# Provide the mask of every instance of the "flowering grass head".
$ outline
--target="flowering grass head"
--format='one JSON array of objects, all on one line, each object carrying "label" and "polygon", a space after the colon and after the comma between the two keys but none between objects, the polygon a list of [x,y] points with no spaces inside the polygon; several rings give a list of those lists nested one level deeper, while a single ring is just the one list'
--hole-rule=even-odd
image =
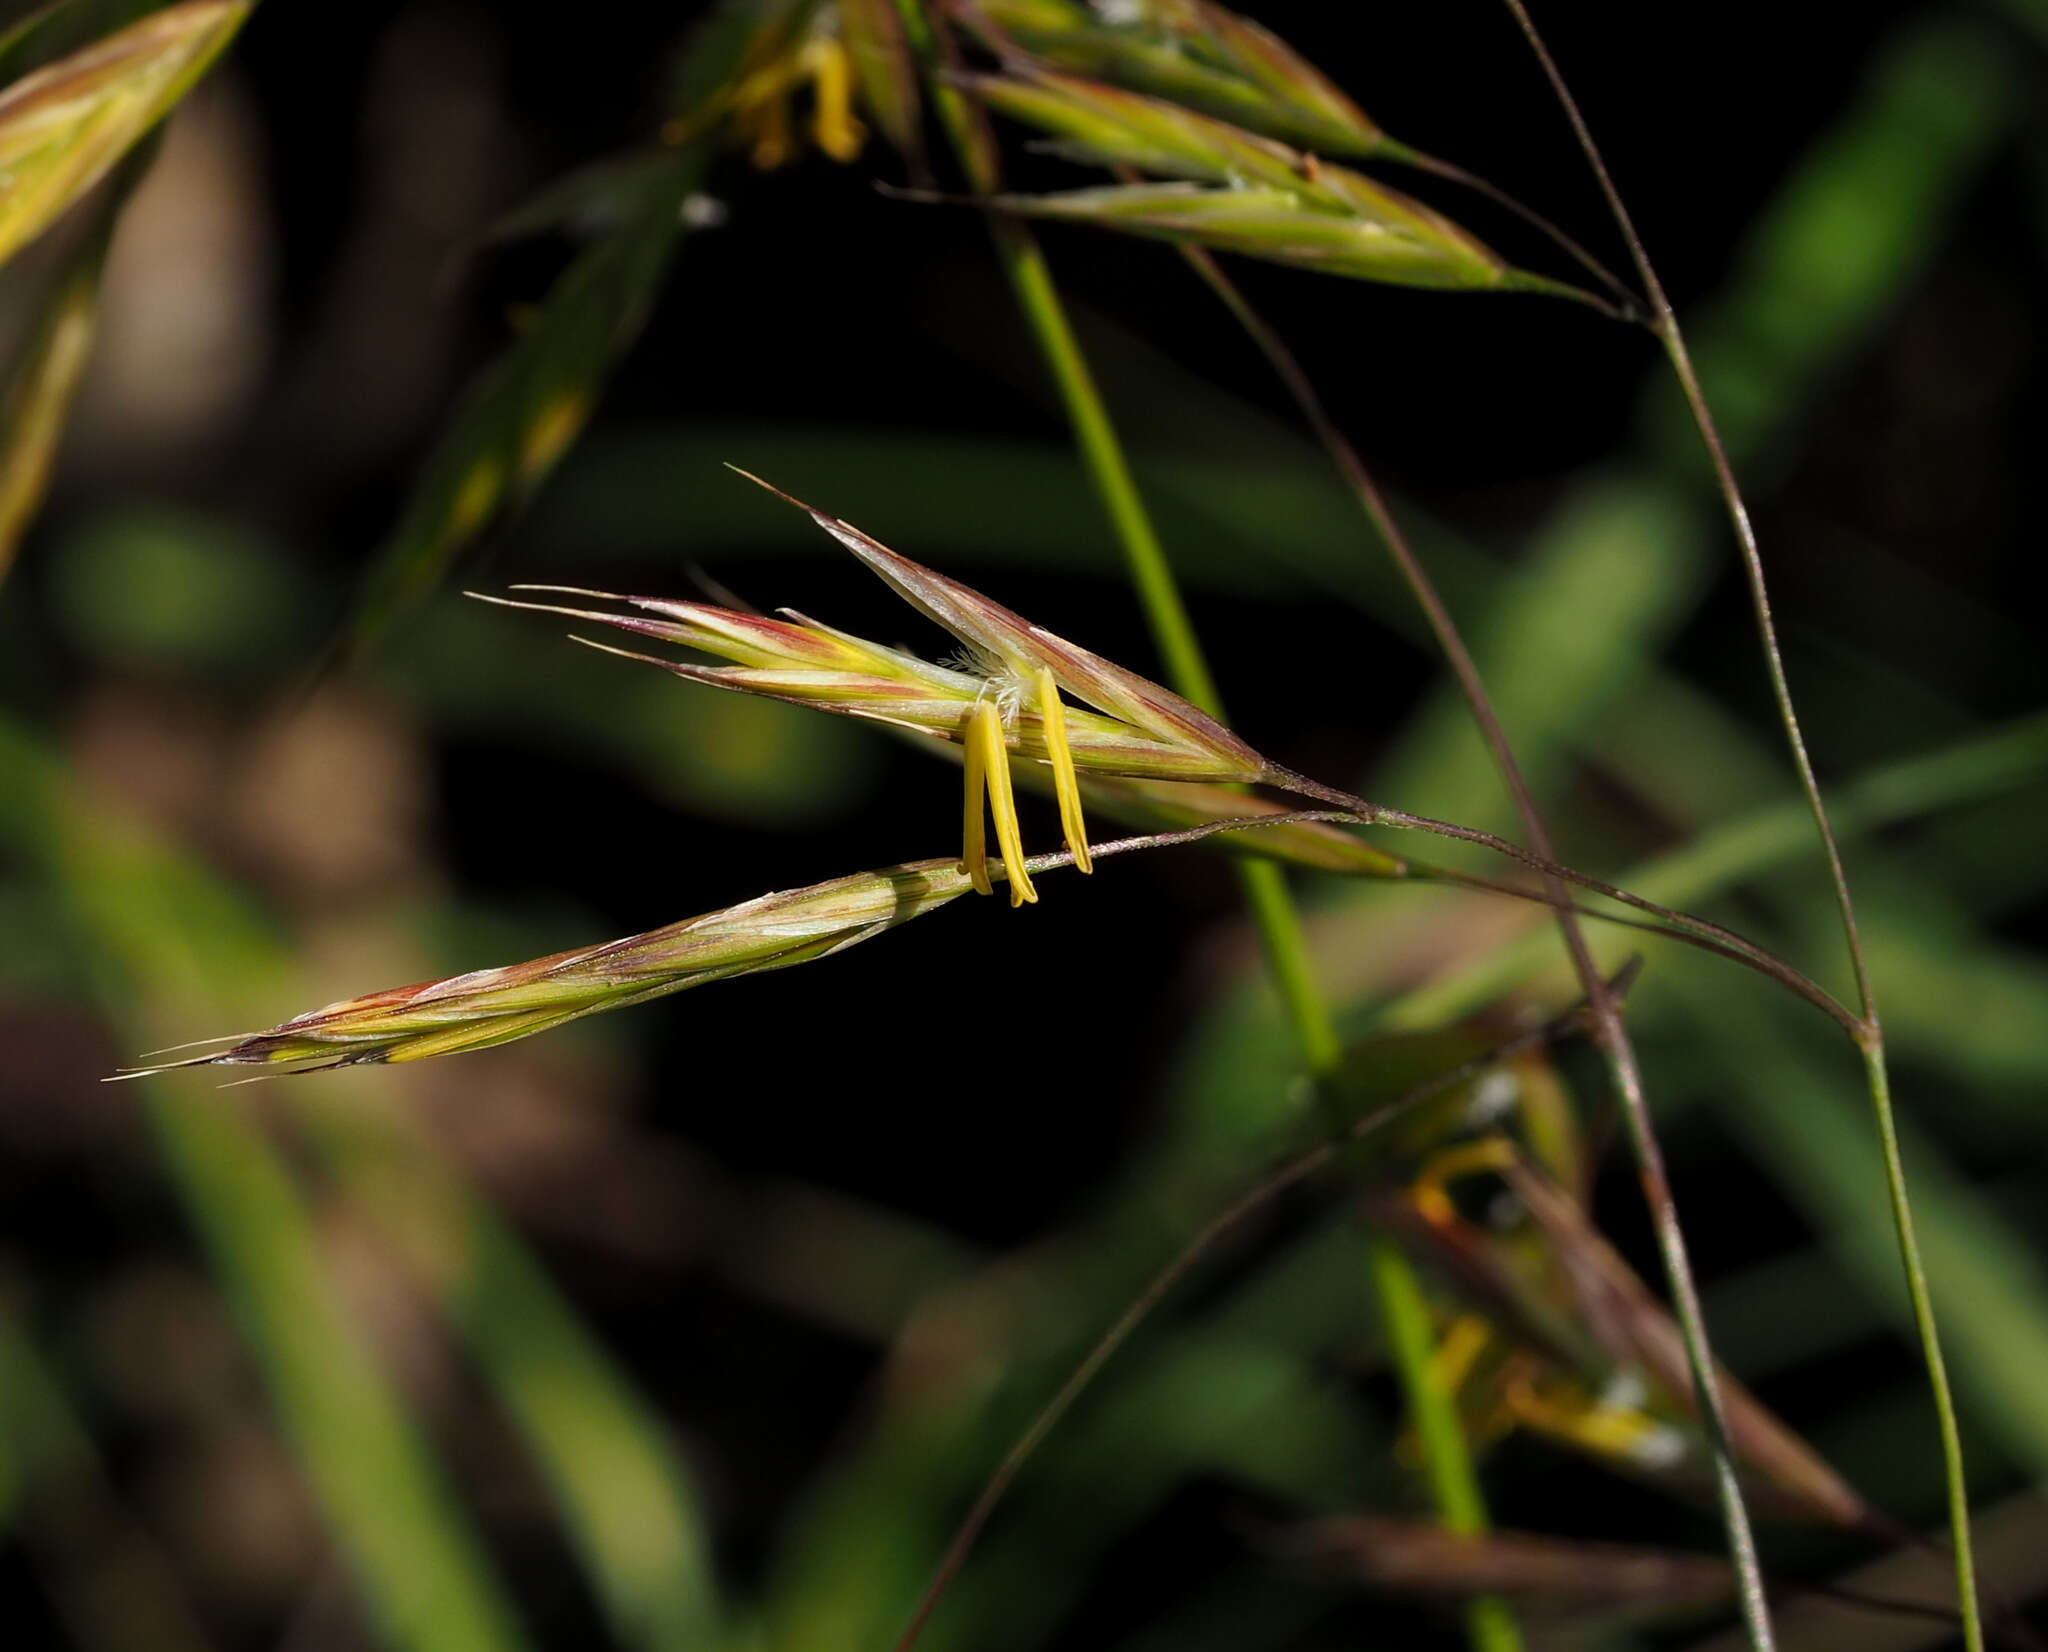
[{"label": "flowering grass head", "polygon": [[[860,157],[869,136],[861,115],[868,115],[891,145],[923,172],[917,71],[893,0],[766,0],[746,18],[734,7],[730,18],[705,30],[708,42],[732,41],[722,75],[699,87],[687,113],[670,122],[664,136],[676,145],[722,124],[760,171],[773,171],[800,158],[808,142],[835,162],[849,163]],[[702,58],[715,61],[721,53],[703,48]],[[800,121],[800,106],[808,107],[808,122]]]},{"label": "flowering grass head", "polygon": [[984,832],[984,796],[1015,905],[1037,899],[1024,859],[1010,770],[1013,759],[1044,764],[1051,772],[1067,845],[1081,871],[1090,867],[1078,774],[1176,781],[1248,784],[1268,777],[1268,761],[1208,715],[1174,693],[1036,625],[979,593],[892,551],[852,526],[791,499],[907,601],[954,637],[963,655],[945,666],[836,630],[788,609],[773,618],[710,605],[549,587],[521,587],[624,604],[637,612],[625,613],[493,597],[482,599],[585,619],[676,644],[727,663],[704,664],[607,649],[657,665],[688,680],[798,703],[960,744],[965,748],[967,793],[962,867],[980,892],[991,892]]}]

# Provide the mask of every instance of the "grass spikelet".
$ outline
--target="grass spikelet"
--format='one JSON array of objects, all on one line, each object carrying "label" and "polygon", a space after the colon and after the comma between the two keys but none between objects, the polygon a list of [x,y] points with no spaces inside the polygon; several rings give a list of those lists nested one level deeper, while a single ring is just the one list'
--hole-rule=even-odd
[{"label": "grass spikelet", "polygon": [[1017,47],[1060,68],[1111,81],[1209,113],[1265,134],[1330,153],[1359,157],[1400,150],[1355,103],[1276,35],[1253,21],[1205,0],[1137,0],[1114,13],[1073,0],[983,0],[962,17],[970,27],[979,26],[999,52]]},{"label": "grass spikelet", "polygon": [[947,904],[970,888],[968,877],[947,861],[922,861],[866,872],[754,900],[610,943],[353,998],[298,1016],[266,1031],[239,1038],[224,1050],[125,1072],[127,1078],[187,1066],[259,1066],[276,1072],[302,1072],[362,1064],[393,1064],[504,1044],[598,1012],[622,1008],[729,977],[778,969],[830,955]]},{"label": "grass spikelet", "polygon": [[227,45],[249,12],[248,0],[189,0],[170,6],[22,78],[0,92],[0,264],[4,262],[84,194],[171,109]]}]

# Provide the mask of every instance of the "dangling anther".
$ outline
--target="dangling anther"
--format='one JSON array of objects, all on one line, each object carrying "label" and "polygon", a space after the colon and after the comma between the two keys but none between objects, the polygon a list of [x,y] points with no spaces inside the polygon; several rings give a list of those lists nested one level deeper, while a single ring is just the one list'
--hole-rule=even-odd
[{"label": "dangling anther", "polygon": [[1036,682],[1043,719],[1044,739],[1052,771],[1064,839],[1079,873],[1092,872],[1078,782],[1057,683],[1049,667],[1039,667]]}]

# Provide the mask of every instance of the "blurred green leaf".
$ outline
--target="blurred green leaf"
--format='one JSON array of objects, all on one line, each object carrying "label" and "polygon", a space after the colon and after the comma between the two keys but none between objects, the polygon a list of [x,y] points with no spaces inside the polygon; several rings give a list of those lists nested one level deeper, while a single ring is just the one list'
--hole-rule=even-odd
[{"label": "blurred green leaf", "polygon": [[[1088,1581],[1078,1539],[1092,1532],[1095,1553],[1137,1524],[1193,1475],[1209,1470],[1244,1474],[1289,1499],[1326,1507],[1338,1488],[1392,1487],[1391,1458],[1368,1420],[1312,1376],[1314,1355],[1334,1345],[1371,1338],[1369,1299],[1358,1288],[1361,1234],[1347,1214],[1318,1228],[1210,1305],[1201,1321],[1152,1330],[1127,1349],[1038,1456],[928,1631],[936,1649],[963,1643],[1032,1646],[1051,1633]],[[790,1522],[772,1567],[765,1610],[767,1645],[798,1649],[829,1639],[881,1639],[897,1632],[957,1516],[985,1472],[1101,1327],[1160,1262],[1158,1185],[1121,1200],[1021,1278],[996,1270],[933,1301],[904,1335],[860,1443],[813,1485]],[[1241,1162],[1184,1197],[1203,1216],[1243,1177]]]},{"label": "blurred green leaf", "polygon": [[525,333],[487,369],[429,458],[391,537],[375,556],[348,622],[345,646],[357,655],[372,649],[396,620],[438,587],[462,552],[504,509],[516,509],[546,480],[588,420],[609,368],[639,333],[685,228],[684,206],[703,171],[702,149],[696,144],[666,156],[666,164],[617,182],[630,183],[639,199],[626,222],[580,256],[557,281]]},{"label": "blurred green leaf", "polygon": [[[386,1643],[413,1652],[514,1652],[526,1643],[477,1537],[398,1397],[345,1312],[324,1269],[311,1219],[287,1169],[247,1111],[206,1082],[177,1074],[142,1081],[158,1145],[327,1519],[363,1580],[370,1610]],[[163,1009],[137,998],[142,985],[177,991],[183,1000],[165,1020],[180,1021],[203,1005],[243,1004],[274,967],[259,926],[240,901],[172,852],[77,797],[58,767],[14,726],[0,724],[0,837],[61,882],[110,1014],[134,1037]]]},{"label": "blurred green leaf", "polygon": [[[2048,716],[2036,716],[1895,764],[1832,790],[1831,817],[1844,844],[1899,822],[2011,788],[2048,773]],[[1691,910],[1790,860],[1818,856],[1819,846],[1803,801],[1791,800],[1708,830],[1692,844],[1621,872],[1617,885],[1670,906]],[[1396,1016],[1400,1024],[1428,1026],[1492,1000],[1532,969],[1557,955],[1548,929],[1497,947],[1469,967],[1403,997]],[[1628,935],[1595,927],[1588,935],[1601,957],[1615,961],[1636,943]]]},{"label": "blurred green leaf", "polygon": [[[2025,102],[2016,60],[2007,45],[1983,27],[1961,19],[1936,18],[1908,23],[1880,53],[1848,113],[1803,156],[1768,208],[1750,227],[1725,293],[1686,327],[1705,390],[1736,468],[1749,484],[1782,476],[1795,452],[1778,441],[1940,250],[1948,221],[1966,197],[1968,179],[1983,166]],[[1673,385],[1661,379],[1646,397],[1643,420],[1660,462],[1680,474],[1704,474],[1696,433]]]},{"label": "blurred green leaf", "polygon": [[61,1372],[44,1357],[31,1328],[0,1302],[0,1535],[18,1531],[37,1560],[38,1584],[83,1652],[210,1652],[211,1643],[173,1565],[146,1527],[121,1507],[98,1449],[64,1389]]},{"label": "blurred green leaf", "polygon": [[89,1439],[65,1399],[61,1386],[41,1357],[9,1304],[0,1303],[0,1532],[9,1527],[29,1484],[54,1467],[60,1468],[90,1449]]},{"label": "blurred green leaf", "polygon": [[250,1120],[212,1086],[185,1077],[144,1080],[159,1145],[327,1517],[365,1584],[371,1614],[387,1644],[420,1652],[501,1652],[528,1644],[512,1607],[491,1572],[485,1549],[402,1403],[332,1294],[308,1213],[283,1163]]},{"label": "blurred green leaf", "polygon": [[[183,1075],[144,1080],[158,1137],[328,1517],[362,1573],[384,1638],[416,1652],[502,1652],[525,1642],[463,1512],[325,1282],[307,1215],[282,1163],[244,1112],[202,1081]],[[362,1121],[314,1113],[313,1121],[352,1189],[404,1239],[422,1209],[471,1265],[441,1279],[446,1307],[540,1460],[625,1640],[654,1650],[703,1645],[712,1608],[700,1537],[687,1487],[660,1430],[507,1229],[434,1162],[425,1141],[402,1134],[366,1137]],[[194,998],[164,1019],[187,1024],[202,1000],[241,1012],[291,994],[288,965],[236,895],[182,855],[85,806],[28,736],[0,722],[0,839],[58,876],[113,1011],[139,1026],[132,982],[177,983]],[[390,1190],[402,1169],[423,1207],[395,1207]]]},{"label": "blurred green leaf", "polygon": [[75,647],[110,666],[149,669],[173,668],[214,675],[240,676],[284,665],[303,654],[313,622],[308,589],[277,551],[222,520],[157,506],[130,506],[89,518],[50,561],[51,594],[57,617]]},{"label": "blurred green leaf", "polygon": [[[1587,730],[1599,727],[1611,707],[1637,694],[1672,633],[1700,599],[1708,553],[1696,524],[1661,491],[1622,476],[1587,480],[1543,528],[1514,570],[1496,577],[1493,599],[1467,632],[1496,703],[1515,708],[1508,728],[1525,775],[1538,798],[1554,794],[1568,776],[1565,766]],[[1480,739],[1463,696],[1445,683],[1409,721],[1375,770],[1376,794],[1460,823],[1512,829],[1497,769]]]},{"label": "blurred green leaf", "polygon": [[[1876,1139],[1860,1097],[1854,1065],[1821,1059],[1808,1031],[1786,1023],[1782,1011],[1714,990],[1692,960],[1680,960],[1658,985],[1683,1003],[1699,1043],[1728,1078],[1707,1092],[1750,1149],[1753,1160],[1805,1212],[1831,1250],[1902,1327],[1910,1324]],[[2014,1464],[2038,1480],[2048,1468],[2048,1314],[2048,1274],[2034,1245],[2010,1228],[1907,1117],[1900,1124],[1922,1250],[1961,1397],[1993,1425]]]},{"label": "blurred green leaf", "polygon": [[249,12],[251,0],[182,0],[94,44],[28,74],[0,92],[0,263],[4,263],[90,188],[178,102],[227,45]]},{"label": "blurred green leaf", "polygon": [[661,1420],[614,1367],[513,1232],[442,1163],[426,1135],[386,1102],[350,1096],[311,1097],[299,1115],[324,1163],[350,1198],[369,1214],[457,1328],[535,1458],[621,1643],[650,1652],[697,1652],[716,1643],[716,1595],[693,1489]]}]

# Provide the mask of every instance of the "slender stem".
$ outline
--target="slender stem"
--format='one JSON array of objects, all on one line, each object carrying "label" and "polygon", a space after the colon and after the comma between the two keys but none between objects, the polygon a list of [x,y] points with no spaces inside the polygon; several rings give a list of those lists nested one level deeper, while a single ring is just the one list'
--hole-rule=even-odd
[{"label": "slender stem", "polygon": [[1758,542],[1737,479],[1700,384],[1674,310],[1579,107],[1523,0],[1505,0],[1563,111],[1626,245],[1651,307],[1651,320],[1677,377],[1706,450],[1741,556],[1773,697],[1797,776],[1823,850],[1858,992],[1863,1022],[1859,1035],[1873,1111],[1885,1153],[1887,1186],[1918,1334],[1938,1412],[1960,1609],[1967,1652],[1983,1652],[1984,1637],[1976,1586],[1965,1469],[1937,1327],[1914,1236],[1903,1165],[1895,1146],[1896,1133],[1880,1018],[1845,869],[1793,701],[1779,643]]},{"label": "slender stem", "polygon": [[[1645,898],[1534,853],[1496,835],[1428,817],[1382,807],[1290,771],[1275,770],[1272,783],[1329,802],[1357,815],[1359,824],[1410,829],[1487,848],[1542,874],[1547,881],[1574,885],[1612,899],[1714,943],[1815,1004],[1855,1034],[1860,1034],[1862,1022],[1803,974],[1761,946],[1720,925]],[[1553,888],[1542,898],[1555,907],[1561,904],[1559,893]],[[1455,876],[1438,870],[1435,875],[1451,880]]]},{"label": "slender stem", "polygon": [[[1548,868],[1557,877],[1627,903],[1655,917],[1636,920],[1571,901],[1571,910],[1579,917],[1635,928],[1686,944],[1746,967],[1796,993],[1846,1029],[1860,1026],[1855,1016],[1828,993],[1762,947],[1708,921],[1644,899],[1561,866]],[[1295,776],[1291,787],[1326,800],[1344,800],[1346,807],[1220,818],[1191,827],[1090,844],[1090,856],[1099,860],[1139,850],[1190,844],[1216,836],[1309,822],[1362,826],[1407,826],[1497,848],[1524,864],[1542,864],[1527,852],[1487,834],[1373,807],[1338,790]],[[1558,897],[1483,876],[1411,860],[1403,862],[1405,881],[1443,884],[1541,905],[1554,911]],[[1026,857],[1025,867],[1031,874],[1074,864],[1071,850]]]},{"label": "slender stem", "polygon": [[1890,1200],[1915,1323],[1929,1375],[1945,1462],[1954,1466],[1946,1481],[1949,1521],[1955,1538],[1954,1559],[1966,1644],[1972,1652],[1982,1652],[1982,1629],[1976,1623],[1978,1597],[1966,1486],[1961,1470],[1962,1454],[1957,1415],[1938,1338],[1936,1319],[1907,1192],[1904,1168],[1894,1113],[1890,1103],[1888,1070],[1881,1044],[1864,1046],[1866,1072],[1883,1157]]}]

